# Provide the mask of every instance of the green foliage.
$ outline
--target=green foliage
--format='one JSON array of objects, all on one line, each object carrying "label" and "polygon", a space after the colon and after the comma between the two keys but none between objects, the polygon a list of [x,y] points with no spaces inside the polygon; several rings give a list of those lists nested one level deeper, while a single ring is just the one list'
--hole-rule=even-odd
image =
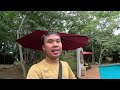
[{"label": "green foliage", "polygon": [[63,55],[62,53],[61,59],[62,61],[66,61],[70,66],[73,71],[76,72],[77,70],[77,61],[75,55],[76,53],[74,51],[70,52],[72,51],[68,51],[67,50],[66,55]]},{"label": "green foliage", "polygon": [[[94,53],[96,58],[99,59],[100,55],[105,56],[112,53],[113,51],[117,51],[120,49],[120,45],[119,43],[120,39],[119,35],[117,36],[116,36],[113,34],[114,30],[118,30],[119,28],[119,21],[120,12],[118,11],[0,11],[0,50],[11,51],[18,50],[15,41],[17,39],[16,34],[17,31],[24,16],[26,15],[25,21],[23,23],[22,28],[20,32],[21,37],[26,35],[27,34],[28,34],[35,30],[51,30],[59,32],[63,32],[75,34],[85,35],[89,37],[89,42],[88,46],[85,47],[86,51],[88,50],[91,51],[92,45],[93,44],[95,52],[94,50]],[[71,54],[73,53],[68,52]]]}]

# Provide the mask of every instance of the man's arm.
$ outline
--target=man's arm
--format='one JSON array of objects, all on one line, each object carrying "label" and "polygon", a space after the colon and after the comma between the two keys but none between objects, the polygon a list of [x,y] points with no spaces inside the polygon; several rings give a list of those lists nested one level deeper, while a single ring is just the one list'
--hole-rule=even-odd
[{"label": "man's arm", "polygon": [[41,70],[35,65],[34,65],[29,69],[26,79],[40,79],[41,77]]},{"label": "man's arm", "polygon": [[69,75],[69,79],[77,79],[74,74],[72,70],[68,64]]}]

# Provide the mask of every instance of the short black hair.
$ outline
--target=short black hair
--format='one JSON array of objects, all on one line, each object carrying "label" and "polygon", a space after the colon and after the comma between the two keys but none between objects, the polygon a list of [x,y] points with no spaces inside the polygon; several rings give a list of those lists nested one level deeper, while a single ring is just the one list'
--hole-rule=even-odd
[{"label": "short black hair", "polygon": [[41,42],[43,46],[44,44],[44,40],[45,36],[52,35],[50,34],[55,34],[59,36],[61,38],[60,34],[56,33],[58,32],[49,31],[48,32],[44,34],[41,38]]}]

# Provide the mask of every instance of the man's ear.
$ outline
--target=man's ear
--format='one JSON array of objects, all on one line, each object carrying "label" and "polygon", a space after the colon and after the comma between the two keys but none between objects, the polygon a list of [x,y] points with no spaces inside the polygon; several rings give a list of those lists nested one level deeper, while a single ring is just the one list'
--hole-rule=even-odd
[{"label": "man's ear", "polygon": [[45,50],[44,45],[42,45],[42,49]]}]

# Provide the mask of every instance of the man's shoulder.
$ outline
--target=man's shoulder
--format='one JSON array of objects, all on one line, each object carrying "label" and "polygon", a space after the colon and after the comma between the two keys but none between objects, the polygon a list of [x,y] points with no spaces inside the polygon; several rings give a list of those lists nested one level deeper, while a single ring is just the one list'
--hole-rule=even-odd
[{"label": "man's shoulder", "polygon": [[69,64],[65,61],[61,61],[62,64],[67,64],[67,65]]},{"label": "man's shoulder", "polygon": [[32,65],[34,67],[36,67],[42,65],[44,62],[44,58],[43,60],[39,62]]},{"label": "man's shoulder", "polygon": [[44,59],[39,62],[34,65],[38,66],[36,65],[41,65],[45,63],[46,63]]}]

